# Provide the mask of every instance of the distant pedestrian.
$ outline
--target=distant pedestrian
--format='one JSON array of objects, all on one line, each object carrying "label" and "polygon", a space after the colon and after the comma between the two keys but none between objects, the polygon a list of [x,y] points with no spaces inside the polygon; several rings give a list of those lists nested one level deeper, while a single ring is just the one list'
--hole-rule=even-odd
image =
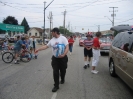
[{"label": "distant pedestrian", "polygon": [[32,36],[31,40],[30,38],[30,51],[33,57],[35,54],[36,59],[37,57],[35,52],[36,48],[36,41],[35,36]]},{"label": "distant pedestrian", "polygon": [[[92,35],[89,34],[88,33],[86,37],[88,38],[83,41],[84,51],[84,69],[85,69],[90,66],[91,57],[93,57],[92,49],[93,45],[93,42]],[[88,57],[88,61],[87,59]]]},{"label": "distant pedestrian", "polygon": [[97,32],[96,35],[96,36],[93,41],[93,55],[92,64],[92,68],[91,72],[95,74],[99,73],[98,72],[98,71],[94,69],[97,67],[99,61],[100,51],[100,44],[99,39],[101,36],[101,32]]},{"label": "distant pedestrian", "polygon": [[51,66],[52,64],[53,69],[53,73],[54,83],[55,81],[54,85],[54,89],[53,87],[52,92],[56,92],[59,88],[59,75],[61,76],[61,81],[60,83],[63,84],[64,84],[65,80],[65,76],[66,72],[68,59],[67,54],[69,49],[68,44],[68,39],[67,41],[66,37],[60,35],[59,30],[58,28],[54,28],[52,31],[52,34],[53,38],[49,41],[47,45],[45,45],[42,47],[36,50],[36,54],[38,51],[44,50],[50,47],[52,47],[53,54],[52,59]]},{"label": "distant pedestrian", "polygon": [[69,45],[70,56],[72,53],[73,45],[74,41],[72,36],[71,35],[69,41],[68,39]]}]

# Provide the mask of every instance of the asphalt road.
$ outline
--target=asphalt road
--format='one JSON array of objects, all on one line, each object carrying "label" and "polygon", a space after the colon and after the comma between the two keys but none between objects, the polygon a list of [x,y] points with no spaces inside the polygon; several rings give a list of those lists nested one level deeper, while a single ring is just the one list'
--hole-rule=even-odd
[{"label": "asphalt road", "polygon": [[108,69],[108,55],[101,56],[100,59],[99,65],[97,69],[100,72],[97,74],[93,74],[90,72],[92,68],[89,68],[85,70],[83,68],[84,64],[83,51],[83,47],[79,47],[78,44],[78,40],[77,40],[74,45],[73,52],[71,56],[68,54],[69,61],[68,62],[68,67],[66,75],[66,80],[65,84],[61,85],[60,84],[60,89],[56,92],[55,93],[51,92],[54,83],[53,78],[53,73],[51,65],[51,59],[52,53],[51,49],[48,49],[44,51],[40,52],[39,51],[38,59],[34,59],[29,62],[30,63],[25,63],[21,62],[20,64],[12,64],[14,63],[8,64],[4,63],[1,59],[1,54],[0,57],[0,99],[133,99],[133,91],[118,77],[114,78],[110,76]]}]

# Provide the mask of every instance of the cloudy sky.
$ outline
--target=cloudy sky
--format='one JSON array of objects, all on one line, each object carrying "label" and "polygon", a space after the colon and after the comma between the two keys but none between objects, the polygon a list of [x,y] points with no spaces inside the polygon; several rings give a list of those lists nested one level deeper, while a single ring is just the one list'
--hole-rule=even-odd
[{"label": "cloudy sky", "polygon": [[[64,18],[63,13],[65,10],[67,11],[66,16],[66,25],[67,27],[70,23],[70,27],[69,29],[74,32],[87,32],[88,30],[91,31],[97,31],[98,29],[98,25],[100,25],[100,29],[101,31],[105,30],[109,30],[112,25],[112,22],[111,22],[113,18],[111,16],[113,9],[108,7],[117,7],[119,8],[115,8],[115,15],[116,13],[115,21],[115,25],[124,24],[126,24],[133,25],[133,0],[54,0],[52,4],[46,9],[46,28],[49,28],[50,24],[49,20],[47,17],[49,16],[49,12],[52,11],[53,17],[53,27],[56,27],[63,26],[63,22]],[[0,22],[2,22],[4,18],[6,18],[8,15],[13,16],[18,20],[19,24],[21,23],[24,17],[25,17],[28,22],[30,27],[43,27],[44,23],[44,0],[0,0]],[[46,2],[46,6],[53,0],[45,0]]]}]

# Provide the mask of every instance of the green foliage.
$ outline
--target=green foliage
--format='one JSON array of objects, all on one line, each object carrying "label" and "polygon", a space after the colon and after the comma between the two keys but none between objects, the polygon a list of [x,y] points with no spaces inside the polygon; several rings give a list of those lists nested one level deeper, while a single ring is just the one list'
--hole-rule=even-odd
[{"label": "green foliage", "polygon": [[24,26],[24,33],[28,33],[27,32],[30,28],[26,19],[25,20],[25,16],[21,24],[21,26]]},{"label": "green foliage", "polygon": [[70,32],[70,31],[65,28],[65,32],[64,29],[64,28],[65,27],[61,26],[59,28],[61,34],[66,35],[64,36],[69,36],[73,34]]},{"label": "green foliage", "polygon": [[18,25],[18,23],[17,19],[14,18],[16,17],[11,16],[7,16],[7,17],[3,19],[3,23],[6,24]]}]

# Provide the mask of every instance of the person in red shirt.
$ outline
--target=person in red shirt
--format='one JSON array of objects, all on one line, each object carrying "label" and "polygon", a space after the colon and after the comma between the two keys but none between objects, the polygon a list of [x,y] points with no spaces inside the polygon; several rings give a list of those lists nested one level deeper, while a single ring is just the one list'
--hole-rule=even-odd
[{"label": "person in red shirt", "polygon": [[74,41],[72,36],[71,35],[69,41],[68,39],[69,47],[70,55],[71,55],[73,47],[73,45]]},{"label": "person in red shirt", "polygon": [[97,72],[99,71],[95,70],[95,67],[98,65],[100,53],[100,44],[99,39],[101,36],[101,32],[97,32],[96,35],[96,36],[93,41],[93,55],[92,64],[92,68],[91,72],[95,74],[99,73]]}]

